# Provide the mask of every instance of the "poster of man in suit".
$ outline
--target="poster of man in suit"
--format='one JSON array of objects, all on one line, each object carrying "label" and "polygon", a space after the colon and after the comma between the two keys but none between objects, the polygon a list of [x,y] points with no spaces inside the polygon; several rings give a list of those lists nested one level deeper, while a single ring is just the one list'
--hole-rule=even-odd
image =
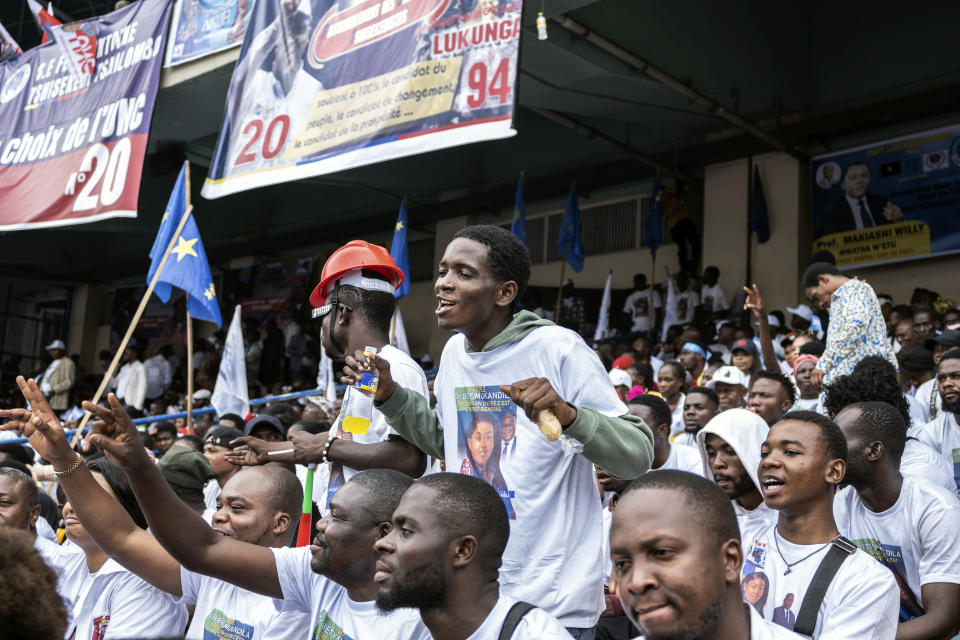
[{"label": "poster of man in suit", "polygon": [[895,262],[960,251],[960,124],[818,156],[811,159],[811,226],[813,238],[811,254],[823,251],[830,252],[839,267]]}]

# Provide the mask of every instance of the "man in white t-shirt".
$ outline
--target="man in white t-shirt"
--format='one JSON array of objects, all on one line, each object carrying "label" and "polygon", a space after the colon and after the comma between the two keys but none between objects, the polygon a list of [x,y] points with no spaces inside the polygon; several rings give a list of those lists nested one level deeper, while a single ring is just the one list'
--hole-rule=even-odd
[{"label": "man in white t-shirt", "polygon": [[684,430],[670,438],[671,444],[690,446],[696,446],[696,434],[717,415],[719,410],[719,400],[715,391],[707,387],[697,387],[687,392],[683,400],[684,404],[682,417]]},{"label": "man in white t-shirt", "polygon": [[[936,375],[916,389],[915,397],[929,416],[928,420],[937,418],[942,408],[942,399],[939,393]],[[943,356],[950,350],[960,347],[960,331],[947,329],[940,334],[926,340],[923,345],[933,352],[934,364],[938,365]]]},{"label": "man in white t-shirt", "polygon": [[[502,498],[491,485],[478,478],[454,473],[437,473],[420,478],[407,490],[394,513],[392,530],[374,544],[380,555],[374,580],[379,584],[376,602],[380,611],[389,612],[406,607],[417,608],[434,640],[498,640],[509,612],[519,605],[517,599],[501,591],[497,578],[510,531],[509,519]],[[570,636],[559,622],[542,608],[531,608],[515,623],[511,637],[515,640],[569,640]]]},{"label": "man in white t-shirt", "polygon": [[684,638],[754,640],[789,640],[801,637],[763,618],[754,607],[746,605],[742,600],[739,578],[744,557],[736,518],[724,493],[706,479],[674,470],[662,470],[647,474],[629,484],[613,515],[610,543],[614,572],[611,582],[627,616],[641,633],[640,640],[660,640]]},{"label": "man in white t-shirt", "polygon": [[[602,608],[601,508],[594,472],[594,463],[617,477],[633,478],[648,470],[652,457],[652,437],[647,426],[629,414],[613,388],[599,358],[577,334],[524,311],[514,314],[514,306],[529,282],[530,266],[527,249],[516,237],[500,227],[482,225],[460,229],[445,250],[435,286],[438,302],[436,314],[440,328],[457,331],[444,347],[435,384],[436,410],[431,410],[425,398],[394,383],[387,360],[372,359],[381,376],[375,403],[394,429],[428,454],[446,460],[446,469],[482,478],[497,489],[511,519],[511,533],[499,578],[504,592],[551,612],[575,637],[590,638]],[[515,458],[500,459],[503,415],[512,413],[520,443]],[[547,441],[537,422],[546,409],[556,417],[565,442]],[[349,356],[346,371],[355,380],[359,360]]]},{"label": "man in white t-shirt", "polygon": [[728,311],[730,304],[724,290],[717,280],[719,280],[720,272],[716,266],[708,266],[703,273],[703,284],[701,290],[701,304],[708,313],[712,315],[724,314]]},{"label": "man in white t-shirt", "polygon": [[[391,373],[399,383],[424,398],[429,398],[429,389],[423,369],[406,353],[390,345],[389,334],[396,304],[394,293],[405,277],[385,248],[362,241],[352,241],[334,252],[324,265],[320,281],[310,297],[315,321],[322,323],[321,343],[327,355],[337,360],[348,354],[358,354],[368,347],[376,348],[380,356],[390,363]],[[305,464],[329,462],[329,478],[325,486],[314,486],[314,494],[322,512],[327,513],[330,498],[359,470],[382,468],[397,470],[412,477],[422,476],[426,467],[425,455],[391,429],[381,412],[373,407],[369,424],[361,428],[345,428],[343,419],[355,404],[367,400],[357,388],[349,387],[340,414],[329,431],[315,435],[299,431],[293,436],[291,452],[289,443],[269,443],[249,438],[240,439],[247,445],[237,453],[253,452],[252,462],[261,464],[271,461]],[[268,451],[289,451],[286,453],[268,455]],[[233,460],[241,462],[240,455]]]},{"label": "man in white t-shirt", "polygon": [[[412,479],[391,469],[359,471],[336,495],[330,505],[330,513],[317,524],[317,534],[310,547],[274,548],[243,542],[215,531],[173,493],[140,443],[138,432],[112,393],[108,398],[110,410],[87,403],[83,406],[99,418],[87,440],[123,466],[146,516],[151,531],[168,552],[187,569],[274,599],[277,610],[309,613],[308,637],[349,637],[359,640],[425,640],[429,635],[415,611],[402,610],[386,615],[377,612],[374,602],[377,586],[373,580],[377,555],[372,544],[389,530],[392,513]],[[273,530],[282,525],[279,518],[267,525]]]},{"label": "man in white t-shirt", "polygon": [[764,504],[756,471],[760,461],[760,445],[766,437],[769,428],[764,420],[757,415],[744,409],[731,409],[716,416],[696,435],[702,473],[706,478],[711,479],[725,492],[733,505],[741,530],[748,529],[754,523],[768,523],[776,521],[777,514]]},{"label": "man in white t-shirt", "polygon": [[[122,566],[167,594],[172,603],[195,606],[195,613],[186,634],[187,640],[205,640],[208,632],[231,628],[248,640],[273,639],[292,640],[304,637],[309,631],[309,616],[305,614],[279,616],[271,599],[219,580],[194,573],[181,566],[150,533],[137,525],[125,507],[96,480],[90,469],[82,464],[58,479],[74,514],[84,523],[84,534],[114,561],[103,566],[116,573]],[[220,535],[266,547],[282,547],[292,542],[296,529],[302,494],[296,475],[278,465],[243,470],[230,479],[218,501],[221,507],[213,517],[213,529]],[[43,413],[43,398],[30,398],[31,405],[47,424],[46,429],[31,429],[27,435],[31,445],[57,468],[69,468],[76,457],[55,415]],[[28,385],[24,392],[25,398],[35,391]]]},{"label": "man in white t-shirt", "polygon": [[628,404],[628,409],[631,414],[641,419],[651,430],[654,436],[654,454],[651,470],[674,469],[702,475],[703,469],[698,451],[693,447],[686,445],[670,443],[669,438],[671,428],[672,416],[668,405],[662,398],[651,394],[646,394],[632,398]]},{"label": "man in white t-shirt", "polygon": [[128,406],[134,407],[139,410],[143,410],[146,397],[147,385],[147,376],[145,367],[141,360],[141,347],[132,343],[127,346],[123,356],[125,363],[117,375],[117,396]]},{"label": "man in white t-shirt", "polygon": [[900,459],[905,442],[906,426],[896,408],[884,402],[865,402],[849,405],[834,418],[846,438],[848,449],[845,488],[834,498],[834,511],[838,529],[859,548],[873,556],[894,574],[900,589],[900,623],[897,634],[903,637],[935,639],[952,636],[960,624],[960,610],[955,606],[960,600],[960,549],[955,542],[960,526],[960,502],[954,494],[923,480],[902,476],[899,471]]},{"label": "man in white t-shirt", "polygon": [[[661,295],[657,292],[653,291],[653,306],[650,305],[650,290],[645,274],[635,274],[634,279],[634,290],[625,300],[623,311],[631,317],[632,322],[631,331],[648,331],[651,327],[656,326],[656,314],[658,309],[662,308]],[[650,322],[651,316],[655,322]]]},{"label": "man in white t-shirt", "polygon": [[[896,634],[899,593],[894,576],[868,555],[840,537],[833,515],[833,498],[837,486],[843,480],[847,450],[843,432],[828,418],[810,411],[794,411],[771,427],[760,449],[759,480],[765,504],[779,512],[777,523],[753,523],[741,531],[746,560],[741,573],[745,601],[766,619],[773,619],[774,611],[791,593],[800,604],[793,629],[822,640],[849,640],[855,638],[893,640]],[[817,569],[829,554],[840,554],[843,560],[814,611],[806,611],[813,606],[803,604]],[[811,628],[796,629],[809,616],[816,619]]]},{"label": "man in white t-shirt", "polygon": [[917,433],[917,439],[931,447],[952,467],[954,478],[959,490],[960,488],[960,425],[957,420],[960,415],[960,349],[954,349],[944,354],[939,362],[937,380],[942,403],[942,410],[936,418],[921,428]]}]

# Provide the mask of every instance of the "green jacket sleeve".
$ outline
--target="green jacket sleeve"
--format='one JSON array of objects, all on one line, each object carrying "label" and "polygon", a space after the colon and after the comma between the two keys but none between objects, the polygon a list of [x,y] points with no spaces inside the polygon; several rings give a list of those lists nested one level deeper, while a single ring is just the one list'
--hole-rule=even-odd
[{"label": "green jacket sleeve", "polygon": [[577,410],[577,418],[562,432],[568,437],[583,443],[583,455],[589,460],[614,476],[623,479],[634,479],[647,472],[650,468],[653,458],[653,438],[651,430],[641,419],[629,414],[618,417],[608,417],[591,408],[580,406]]},{"label": "green jacket sleeve", "polygon": [[391,398],[376,406],[388,423],[400,436],[428,455],[441,460],[444,459],[444,448],[443,431],[435,411],[430,408],[426,399],[422,396],[398,385]]}]

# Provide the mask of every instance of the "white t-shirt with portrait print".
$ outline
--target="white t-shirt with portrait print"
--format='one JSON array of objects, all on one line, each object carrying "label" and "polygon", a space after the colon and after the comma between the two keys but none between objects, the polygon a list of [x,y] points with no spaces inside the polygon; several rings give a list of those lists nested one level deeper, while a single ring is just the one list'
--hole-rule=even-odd
[{"label": "white t-shirt with portrait print", "polygon": [[728,310],[730,305],[725,292],[719,283],[712,286],[702,285],[700,298],[702,306],[709,312],[723,312]]},{"label": "white t-shirt with portrait print", "polygon": [[953,470],[953,476],[959,490],[960,488],[960,429],[954,414],[942,410],[937,417],[919,429],[915,434],[918,440],[934,449]]},{"label": "white t-shirt with portrait print", "polygon": [[[605,416],[618,417],[627,413],[600,360],[577,333],[559,326],[536,326],[518,341],[481,352],[466,352],[464,334],[453,335],[444,347],[435,386],[437,416],[443,429],[447,471],[478,475],[466,436],[472,421],[482,414],[499,422],[505,413],[515,414],[515,429],[519,442],[515,456],[501,461],[498,449],[486,459],[487,479],[499,492],[510,516],[510,534],[498,580],[505,593],[545,609],[566,627],[583,628],[594,626],[603,607],[602,579],[601,504],[593,464],[573,447],[565,447],[563,441],[550,442],[499,387],[530,378],[546,378],[559,396],[573,405],[590,407]],[[493,442],[500,442],[497,428]]]},{"label": "white t-shirt with portrait print", "polygon": [[274,607],[284,615],[288,612],[307,612],[310,616],[307,638],[352,638],[356,640],[429,640],[431,636],[421,620],[419,610],[403,608],[389,613],[379,613],[374,601],[358,602],[351,599],[344,587],[312,571],[310,564],[312,555],[309,547],[293,548],[270,548],[274,555],[283,598],[274,600]]},{"label": "white t-shirt with portrait print", "polygon": [[648,288],[640,291],[635,291],[628,295],[624,304],[623,311],[630,315],[632,322],[631,331],[647,331],[649,327],[649,314],[657,309],[662,307],[662,301],[661,296],[658,292],[654,291],[653,295],[654,305],[653,311],[649,307],[650,291]]},{"label": "white t-shirt with portrait print", "polygon": [[88,573],[82,583],[73,607],[71,628],[67,630],[66,637],[72,640],[105,640],[129,638],[157,639],[181,636],[187,624],[188,613],[185,607],[170,601],[167,594],[152,586],[110,558],[94,573]]},{"label": "white t-shirt with portrait print", "polygon": [[834,497],[834,512],[838,529],[859,548],[871,555],[898,576],[900,585],[900,610],[902,620],[908,620],[923,614],[921,588],[925,584],[942,582],[960,585],[960,548],[957,544],[957,535],[960,530],[960,502],[954,494],[925,481],[905,476],[899,497],[893,506],[882,512],[871,511],[852,487],[848,487]]},{"label": "white t-shirt with portrait print", "polygon": [[207,576],[195,573],[181,567],[182,597],[168,596],[176,603],[186,605],[195,605],[195,611],[185,637],[186,640],[212,640],[242,638],[246,640],[301,640],[309,636],[311,619],[308,612],[278,612],[271,598],[245,590],[235,585]]},{"label": "white t-shirt with portrait print", "polygon": [[[391,377],[401,386],[428,399],[430,395],[427,381],[423,369],[406,353],[390,345],[386,345],[380,351],[378,355],[390,363]],[[363,434],[347,433],[342,430],[342,420],[345,411],[349,410],[349,395],[357,392],[352,388],[348,388],[341,411],[330,430],[330,435],[337,434],[342,438],[362,444],[374,444],[386,441],[389,437],[398,435],[387,423],[381,412],[375,406],[372,412],[372,418],[367,432]],[[328,510],[329,498],[359,471],[334,461],[328,465],[328,475],[321,487],[317,485],[319,478],[315,476],[314,496],[319,498],[317,504],[322,514],[326,514]]]},{"label": "white t-shirt with portrait print", "polygon": [[[859,549],[844,560],[829,586],[820,606],[813,635],[818,640],[850,640],[855,639],[894,640],[898,624],[899,590],[892,574],[869,555]],[[741,575],[741,584],[750,574],[761,573],[766,579],[766,584],[757,603],[746,602],[766,620],[774,621],[774,610],[782,605],[788,594],[794,594],[794,615],[799,615],[804,596],[820,563],[827,554],[831,544],[797,545],[780,537],[775,523],[741,529],[741,537],[745,554]],[[795,564],[788,568],[787,561]]]},{"label": "white t-shirt with portrait print", "polygon": [[[541,608],[534,608],[527,612],[517,625],[510,640],[570,640],[570,635],[562,625],[552,616]],[[518,601],[508,595],[501,593],[496,604],[478,628],[469,636],[466,640],[497,640],[510,609]]]}]

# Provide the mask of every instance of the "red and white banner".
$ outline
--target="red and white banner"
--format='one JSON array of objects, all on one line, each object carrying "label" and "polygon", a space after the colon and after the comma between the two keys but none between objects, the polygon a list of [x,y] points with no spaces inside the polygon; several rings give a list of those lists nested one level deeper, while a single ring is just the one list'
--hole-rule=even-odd
[{"label": "red and white banner", "polygon": [[135,217],[143,161],[160,71],[171,0],[143,0],[94,20],[53,27],[51,33],[64,36],[61,43],[37,47],[0,66],[0,231],[78,224],[113,217]]}]

